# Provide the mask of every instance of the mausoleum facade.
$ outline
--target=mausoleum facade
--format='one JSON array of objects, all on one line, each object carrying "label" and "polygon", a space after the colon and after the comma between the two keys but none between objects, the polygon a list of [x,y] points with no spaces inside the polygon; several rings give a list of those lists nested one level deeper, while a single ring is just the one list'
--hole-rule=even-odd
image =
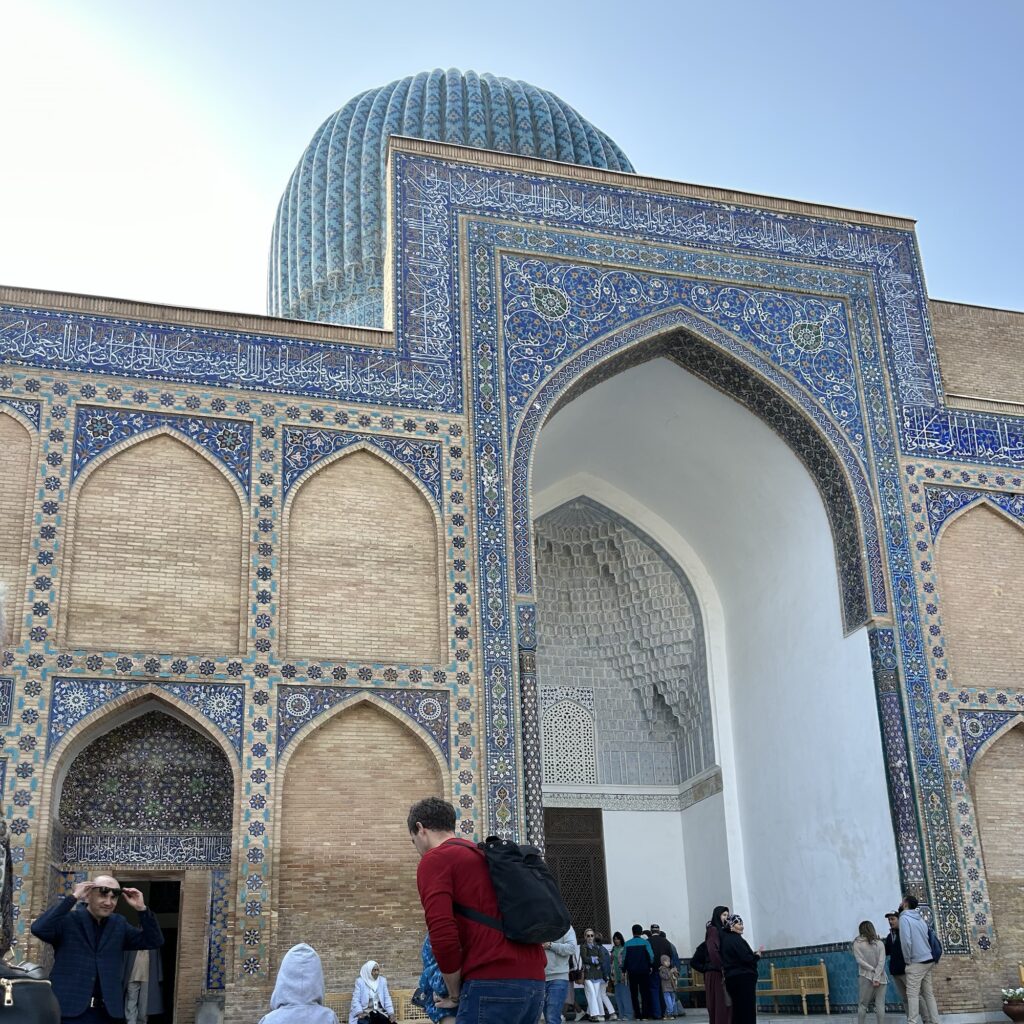
[{"label": "mausoleum facade", "polygon": [[714,903],[734,905],[778,963],[826,959],[839,1008],[855,1000],[845,949],[862,918],[877,920],[908,890],[925,902],[945,945],[939,1003],[944,1011],[990,1009],[1024,951],[1024,862],[1015,831],[1024,779],[1024,690],[1015,667],[1024,649],[1024,315],[929,300],[912,220],[643,178],[614,143],[553,95],[505,79],[437,71],[358,96],[318,130],[283,195],[273,233],[267,318],[23,289],[0,289],[0,579],[4,583],[0,782],[14,846],[20,943],[30,920],[77,877],[104,869],[168,893],[165,926],[175,929],[175,1020],[192,1021],[198,999],[224,997],[228,1021],[257,1020],[282,952],[299,940],[318,945],[332,993],[346,991],[364,959],[380,959],[396,988],[415,984],[423,931],[404,810],[429,793],[453,800],[463,836],[498,834],[543,843],[581,926],[660,922],[683,952],[696,945]]}]

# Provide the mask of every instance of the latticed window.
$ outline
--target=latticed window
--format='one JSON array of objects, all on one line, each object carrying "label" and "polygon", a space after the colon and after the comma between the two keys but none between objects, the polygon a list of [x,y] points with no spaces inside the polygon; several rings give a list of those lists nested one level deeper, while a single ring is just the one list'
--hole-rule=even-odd
[{"label": "latticed window", "polygon": [[548,707],[543,711],[542,741],[544,782],[548,784],[566,783],[597,784],[597,773],[595,747],[595,727],[593,713],[579,704],[568,700],[562,700]]},{"label": "latticed window", "polygon": [[557,882],[570,913],[579,938],[584,928],[592,926],[609,942],[611,935],[603,837],[602,814],[601,809],[581,808],[546,808],[545,812],[546,860]]}]

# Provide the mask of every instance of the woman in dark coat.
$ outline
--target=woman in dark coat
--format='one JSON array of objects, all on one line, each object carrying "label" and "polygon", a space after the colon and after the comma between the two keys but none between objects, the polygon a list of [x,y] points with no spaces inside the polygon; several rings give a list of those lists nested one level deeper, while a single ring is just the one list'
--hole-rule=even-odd
[{"label": "woman in dark coat", "polygon": [[709,1024],[730,1024],[731,1008],[727,1002],[722,968],[721,949],[721,934],[729,915],[728,907],[716,906],[706,928],[705,942],[708,953],[709,968],[704,975],[704,982],[709,1020]]},{"label": "woman in dark coat", "polygon": [[759,954],[754,952],[743,937],[743,920],[735,914],[728,918],[728,930],[721,932],[721,955],[725,984],[732,1001],[732,1024],[756,1024],[756,991]]}]

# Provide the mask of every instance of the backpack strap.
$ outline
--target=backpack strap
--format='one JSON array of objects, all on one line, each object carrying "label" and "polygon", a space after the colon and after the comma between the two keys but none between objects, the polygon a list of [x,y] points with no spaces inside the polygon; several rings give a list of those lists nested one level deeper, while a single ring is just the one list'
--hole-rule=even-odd
[{"label": "backpack strap", "polygon": [[503,932],[503,926],[500,920],[458,903],[453,902],[452,906],[454,911],[461,916],[481,925]]}]

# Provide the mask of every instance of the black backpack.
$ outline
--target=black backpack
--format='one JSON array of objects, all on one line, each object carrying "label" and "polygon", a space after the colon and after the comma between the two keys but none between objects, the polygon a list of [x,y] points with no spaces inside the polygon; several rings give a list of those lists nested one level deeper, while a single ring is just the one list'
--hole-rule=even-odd
[{"label": "black backpack", "polygon": [[570,929],[571,918],[555,881],[537,848],[532,846],[520,846],[492,835],[477,845],[485,858],[498,903],[500,920],[460,904],[452,904],[455,912],[468,919],[500,931],[511,941],[529,944],[556,941]]},{"label": "black backpack", "polygon": [[694,970],[702,974],[706,973],[711,964],[707,945],[706,941],[702,941],[695,950],[690,960],[690,967]]}]

